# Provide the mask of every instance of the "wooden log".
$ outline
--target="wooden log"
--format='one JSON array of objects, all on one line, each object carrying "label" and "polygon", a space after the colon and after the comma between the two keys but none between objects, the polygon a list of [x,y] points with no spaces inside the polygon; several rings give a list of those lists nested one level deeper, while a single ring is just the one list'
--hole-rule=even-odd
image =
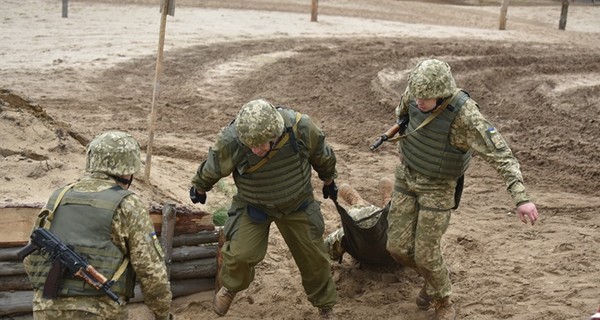
[{"label": "wooden log", "polygon": [[[174,298],[189,295],[195,293],[206,291],[213,290],[214,286],[214,278],[198,278],[196,279],[186,279],[171,281],[171,290]],[[128,303],[139,303],[144,301],[140,286],[136,285],[134,293],[136,295]]]},{"label": "wooden log", "polygon": [[[0,318],[3,319],[11,315],[16,315],[30,313],[32,312],[32,308],[33,290],[28,290],[26,291],[0,292]],[[212,290],[214,289],[214,278],[197,278],[195,279],[186,279],[171,281],[171,290],[173,294],[173,297],[179,297],[195,293]],[[135,297],[128,302],[130,303],[143,302],[143,297],[139,285],[136,285],[135,293]]]},{"label": "wooden log", "polygon": [[[185,206],[175,206],[176,216],[175,229],[174,234],[178,235],[185,234],[194,234],[203,231],[207,231],[214,230],[214,224],[212,221],[212,215],[206,211],[198,210],[193,210]],[[153,203],[149,209],[150,217],[158,235],[160,235],[162,231],[162,223],[163,205]]]},{"label": "wooden log", "polygon": [[218,240],[218,232],[213,230],[211,231],[203,231],[193,234],[183,234],[175,236],[173,240],[173,247],[188,246],[194,246],[200,244],[205,244],[216,243]]},{"label": "wooden log", "polygon": [[162,220],[161,237],[161,244],[163,248],[164,256],[165,263],[167,268],[167,274],[170,275],[171,259],[173,247],[172,245],[175,227],[176,212],[174,204],[166,204],[163,208]]},{"label": "wooden log", "polygon": [[0,317],[3,318],[7,315],[28,313],[32,312],[32,307],[33,291],[29,290],[26,291],[0,292]]},{"label": "wooden log", "polygon": [[196,278],[206,278],[215,277],[216,273],[216,268],[215,259],[211,258],[207,258],[203,259],[200,259],[185,261],[178,263],[174,263],[171,268],[171,274],[170,279],[174,280]]},{"label": "wooden log", "polygon": [[[28,243],[32,228],[40,210],[46,204],[42,203],[2,203],[0,206],[0,217],[3,222],[0,228],[0,248],[21,247]],[[214,231],[215,227],[212,221],[212,214],[201,210],[193,210],[185,206],[175,206],[176,214],[174,235],[190,234],[194,234],[205,231]],[[162,215],[163,205],[152,204],[149,209],[150,217],[153,222],[156,232],[160,237],[162,226]]]},{"label": "wooden log", "polygon": [[184,246],[173,248],[173,251],[171,255],[171,261],[173,262],[191,260],[203,258],[207,258],[216,257],[217,253],[217,244],[204,244],[206,245],[194,246]]},{"label": "wooden log", "polygon": [[18,250],[19,250],[23,247],[18,247],[0,248],[0,261],[20,261],[16,254]]},{"label": "wooden log", "polygon": [[2,291],[12,291],[27,290],[31,290],[32,288],[31,284],[27,275],[23,274],[23,275],[0,276],[0,287]]},{"label": "wooden log", "polygon": [[21,275],[26,274],[23,264],[21,261],[0,261],[0,276]]}]

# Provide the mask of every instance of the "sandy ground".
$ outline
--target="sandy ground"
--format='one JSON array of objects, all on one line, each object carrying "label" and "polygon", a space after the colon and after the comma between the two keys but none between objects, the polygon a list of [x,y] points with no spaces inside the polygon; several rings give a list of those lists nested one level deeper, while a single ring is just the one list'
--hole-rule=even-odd
[{"label": "sandy ground", "polygon": [[[466,88],[504,135],[522,164],[526,183],[543,216],[535,227],[522,225],[512,213],[511,202],[495,172],[476,157],[468,173],[463,201],[454,216],[444,242],[445,257],[454,272],[454,293],[459,319],[585,319],[598,308],[600,199],[599,110],[597,101],[600,91],[600,6],[570,5],[566,32],[557,30],[560,5],[510,6],[507,30],[497,31],[499,6],[462,6],[424,2],[370,0],[328,0],[320,2],[318,22],[310,22],[310,1],[202,1],[180,0],[174,16],[168,18],[150,184],[138,180],[133,186],[149,203],[172,201],[190,205],[186,191],[192,176],[220,128],[232,120],[242,104],[259,96],[308,114],[325,130],[338,156],[339,182],[353,183],[369,201],[380,204],[376,181],[383,176],[392,176],[397,157],[394,146],[386,144],[373,154],[367,147],[392,124],[395,104],[406,83],[404,72],[426,56],[446,59],[452,66],[459,86]],[[146,147],[160,19],[156,1],[70,1],[69,18],[61,18],[60,1],[5,0],[0,15],[0,176],[0,202],[44,202],[53,189],[76,179],[84,166],[84,144],[97,133],[109,129],[128,130]],[[335,310],[342,319],[431,319],[432,312],[419,312],[413,302],[422,283],[415,273],[407,269],[382,270],[359,265],[347,256],[341,264],[332,263],[340,300]],[[274,227],[267,256],[258,267],[257,278],[249,289],[239,294],[225,319],[313,319],[317,312],[306,300],[297,270],[280,235]],[[178,319],[218,319],[211,309],[211,291],[174,300],[172,308]],[[228,178],[202,207],[210,212],[227,206]],[[339,227],[339,219],[331,202],[322,199],[327,232]],[[131,320],[150,317],[144,305],[132,305]]]}]

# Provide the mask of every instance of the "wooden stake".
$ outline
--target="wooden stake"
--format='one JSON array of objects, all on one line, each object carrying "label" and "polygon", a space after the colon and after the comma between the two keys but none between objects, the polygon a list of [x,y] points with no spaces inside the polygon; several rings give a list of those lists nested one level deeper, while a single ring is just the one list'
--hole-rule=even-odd
[{"label": "wooden stake", "polygon": [[167,269],[167,274],[170,275],[171,265],[171,259],[173,248],[172,244],[174,235],[176,218],[176,214],[175,205],[167,202],[163,208],[162,223],[161,238],[161,242],[163,249],[165,262]]},{"label": "wooden stake", "polygon": [[567,21],[568,8],[569,4],[569,0],[562,0],[562,5],[560,18],[559,23],[559,30],[565,30]]},{"label": "wooden stake", "polygon": [[312,0],[311,7],[311,22],[316,22],[317,20],[318,2],[318,0]]},{"label": "wooden stake", "polygon": [[499,25],[499,30],[504,30],[506,29],[507,13],[509,2],[509,0],[503,0],[501,6],[500,16]]},{"label": "wooden stake", "polygon": [[159,39],[157,59],[155,73],[154,89],[152,98],[151,111],[148,142],[146,154],[146,160],[144,176],[146,183],[150,184],[150,176],[151,164],[152,150],[156,119],[156,108],[155,106],[159,91],[159,79],[162,72],[162,64],[164,48],[164,41],[167,17],[169,5],[169,0],[164,0],[161,10],[161,18]]}]

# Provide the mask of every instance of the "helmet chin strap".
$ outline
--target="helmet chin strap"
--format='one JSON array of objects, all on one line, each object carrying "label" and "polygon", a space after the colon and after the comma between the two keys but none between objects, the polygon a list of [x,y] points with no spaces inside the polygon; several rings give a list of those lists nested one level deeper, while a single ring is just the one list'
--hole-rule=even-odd
[{"label": "helmet chin strap", "polygon": [[119,183],[126,186],[126,189],[130,189],[129,188],[132,183],[134,179],[134,175],[130,175],[130,179],[127,179],[119,176],[111,175],[109,175]]}]

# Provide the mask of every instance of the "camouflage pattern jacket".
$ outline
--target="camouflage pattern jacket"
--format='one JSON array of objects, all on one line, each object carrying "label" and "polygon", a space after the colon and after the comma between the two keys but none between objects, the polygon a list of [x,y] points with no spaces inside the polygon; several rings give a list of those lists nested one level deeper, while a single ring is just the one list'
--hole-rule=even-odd
[{"label": "camouflage pattern jacket", "polygon": [[[151,309],[157,319],[169,319],[169,312],[172,296],[163,255],[158,239],[153,235],[154,228],[145,205],[136,194],[131,194],[124,198],[117,209],[113,217],[111,237],[114,244],[128,257],[142,289],[145,304]],[[34,290],[33,311],[56,310],[77,310],[89,312],[107,319],[126,319],[127,315],[124,307],[118,305],[105,295],[95,296],[60,297],[53,299],[46,299],[42,297],[42,290]],[[100,173],[95,173],[84,176],[72,189],[81,192],[97,192],[115,186],[115,181],[107,175]],[[24,261],[26,272],[31,273],[31,263],[27,257]],[[110,278],[110,274],[105,277]]]},{"label": "camouflage pattern jacket", "polygon": [[[520,165],[506,142],[495,127],[480,113],[478,104],[473,99],[468,99],[462,107],[450,127],[449,141],[452,146],[464,152],[472,151],[491,165],[501,176],[513,200],[516,205],[531,201],[525,190],[522,174],[520,170]],[[408,114],[409,106],[410,102],[416,100],[412,96],[407,88],[401,99],[400,103],[396,109],[396,115],[400,117]],[[399,153],[403,154],[401,148]]]}]

